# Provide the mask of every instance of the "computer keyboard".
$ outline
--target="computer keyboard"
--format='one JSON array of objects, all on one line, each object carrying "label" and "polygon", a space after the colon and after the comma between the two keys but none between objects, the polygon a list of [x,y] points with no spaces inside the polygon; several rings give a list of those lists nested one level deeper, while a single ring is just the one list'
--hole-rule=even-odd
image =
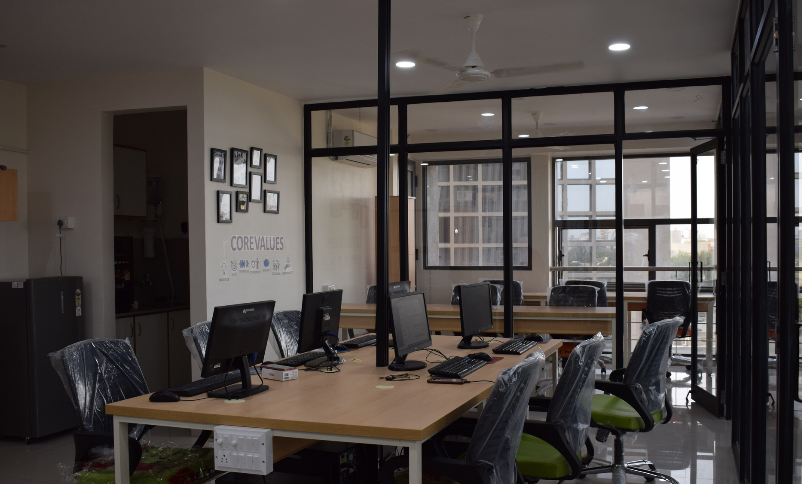
[{"label": "computer keyboard", "polygon": [[526,339],[512,339],[494,348],[492,351],[497,354],[521,355],[537,345],[537,342],[525,340]]},{"label": "computer keyboard", "polygon": [[167,390],[181,397],[189,397],[197,395],[222,388],[228,385],[236,384],[241,382],[241,378],[239,373],[229,373],[225,374],[220,374],[210,377],[198,380],[176,387]]},{"label": "computer keyboard", "polygon": [[377,342],[376,335],[371,333],[357,337],[341,343],[344,346],[349,349],[355,349],[374,344]]},{"label": "computer keyboard", "polygon": [[454,357],[436,366],[429,369],[428,372],[432,375],[450,378],[462,378],[485,366],[487,362],[483,360],[465,357]]},{"label": "computer keyboard", "polygon": [[307,362],[317,358],[325,357],[326,356],[324,352],[313,351],[311,352],[303,353],[292,356],[273,362],[273,363],[285,366],[294,367],[298,367],[303,365]]}]

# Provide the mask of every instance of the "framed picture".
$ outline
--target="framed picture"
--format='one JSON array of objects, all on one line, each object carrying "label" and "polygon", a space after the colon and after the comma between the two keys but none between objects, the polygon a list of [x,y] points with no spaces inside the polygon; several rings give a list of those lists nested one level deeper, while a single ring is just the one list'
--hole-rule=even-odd
[{"label": "framed picture", "polygon": [[238,212],[247,213],[249,208],[249,199],[247,191],[236,191],[236,211]]},{"label": "framed picture", "polygon": [[272,154],[264,154],[264,163],[265,167],[264,169],[265,177],[264,181],[267,183],[276,184],[277,162],[277,156]]},{"label": "framed picture", "polygon": [[217,220],[218,223],[232,223],[232,192],[228,191],[223,191],[217,190],[217,211],[218,209]]},{"label": "framed picture", "polygon": [[250,202],[258,203],[262,203],[262,174],[255,172],[250,172]]},{"label": "framed picture", "polygon": [[272,213],[279,214],[279,196],[280,192],[271,190],[264,190],[264,213]]},{"label": "framed picture", "polygon": [[247,187],[247,165],[248,151],[235,148],[231,148],[231,186],[236,187]]},{"label": "framed picture", "polygon": [[261,162],[262,164],[262,154],[263,150],[261,148],[251,147],[250,154],[250,159],[251,165],[250,163],[251,168],[257,168],[257,169],[262,167]]},{"label": "framed picture", "polygon": [[212,148],[210,156],[211,164],[211,181],[224,183],[226,180],[226,151],[214,148]]}]

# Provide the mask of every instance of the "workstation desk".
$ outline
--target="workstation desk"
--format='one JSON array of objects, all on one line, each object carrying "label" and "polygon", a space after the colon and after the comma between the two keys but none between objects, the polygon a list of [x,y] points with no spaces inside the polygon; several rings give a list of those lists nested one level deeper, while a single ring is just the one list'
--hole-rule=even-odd
[{"label": "workstation desk", "polygon": [[[285,382],[266,380],[271,389],[238,402],[230,402],[220,399],[207,399],[169,403],[150,402],[147,395],[105,405],[105,411],[114,418],[115,483],[129,484],[128,465],[128,424],[141,424],[207,430],[212,430],[219,424],[272,430],[275,446],[277,438],[304,439],[294,445],[288,440],[278,447],[303,449],[310,442],[319,440],[406,447],[410,450],[410,484],[420,484],[422,480],[422,443],[488,398],[493,383],[479,382],[461,385],[428,384],[426,368],[415,372],[422,377],[418,380],[387,382],[379,378],[391,374],[387,367],[375,367],[375,345],[340,354],[346,361],[337,373],[301,372],[298,379]],[[466,377],[470,380],[495,380],[499,372],[520,362],[533,349],[523,355],[503,355],[503,359],[493,364],[489,364]],[[438,349],[449,356],[463,356],[476,351],[456,349],[461,337],[434,335],[431,348]],[[555,355],[562,343],[559,339],[537,344],[547,356]],[[255,386],[259,384],[258,376],[251,376]],[[502,341],[491,343],[490,350]],[[418,353],[421,360],[426,353]]]}]

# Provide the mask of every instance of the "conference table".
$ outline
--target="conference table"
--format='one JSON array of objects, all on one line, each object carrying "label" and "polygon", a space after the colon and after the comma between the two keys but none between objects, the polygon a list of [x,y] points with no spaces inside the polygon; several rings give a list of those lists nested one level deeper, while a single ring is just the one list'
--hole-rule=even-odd
[{"label": "conference table", "polygon": [[[284,455],[320,440],[400,447],[407,447],[410,460],[410,484],[422,483],[422,446],[425,441],[484,401],[490,394],[493,384],[477,380],[494,381],[501,370],[512,367],[538,348],[542,349],[547,357],[554,355],[562,344],[559,339],[541,343],[523,355],[504,355],[501,360],[483,367],[468,376],[472,383],[463,385],[436,385],[427,383],[428,374],[425,369],[416,372],[421,378],[417,380],[387,382],[380,378],[391,374],[387,367],[375,367],[375,346],[368,346],[342,354],[345,360],[337,373],[301,372],[297,380],[283,381],[266,380],[270,390],[239,401],[191,398],[185,401],[167,403],[150,402],[147,395],[105,405],[105,413],[113,416],[115,479],[116,484],[129,484],[128,465],[128,424],[139,424],[207,430],[214,430],[215,426],[224,425],[272,430],[275,462],[279,451]],[[433,335],[433,347],[451,356],[463,356],[476,351],[457,349],[460,337]],[[252,378],[254,385],[260,384],[255,374]],[[491,348],[504,340],[491,343]]]}]

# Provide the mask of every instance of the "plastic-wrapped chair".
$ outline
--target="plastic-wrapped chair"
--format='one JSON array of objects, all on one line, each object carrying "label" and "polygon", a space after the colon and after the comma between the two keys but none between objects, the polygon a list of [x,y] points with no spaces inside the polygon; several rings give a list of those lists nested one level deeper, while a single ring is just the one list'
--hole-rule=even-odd
[{"label": "plastic-wrapped chair", "polygon": [[[491,305],[498,306],[503,304],[501,297],[502,286],[495,284],[490,283],[491,291]],[[457,288],[460,286],[467,284],[468,283],[461,283],[457,284],[452,284],[451,305],[459,305],[460,301],[460,294]]]},{"label": "plastic-wrapped chair", "polygon": [[182,332],[185,342],[194,360],[200,369],[202,370],[206,347],[208,340],[211,322],[207,321],[186,328]]},{"label": "plastic-wrapped chair", "polygon": [[[512,290],[513,298],[513,305],[520,306],[524,306],[523,293],[523,281],[513,281],[513,286]],[[501,289],[501,301],[503,301],[505,288],[503,280],[483,279],[478,282],[488,282],[491,284],[498,285]]]},{"label": "plastic-wrapped chair", "polygon": [[377,285],[369,285],[367,291],[366,300],[366,304],[376,304],[377,290]]},{"label": "plastic-wrapped chair", "polygon": [[[634,350],[627,368],[613,371],[609,381],[597,380],[595,387],[605,393],[593,395],[592,417],[592,427],[598,427],[597,440],[605,442],[610,432],[614,435],[614,460],[611,465],[584,469],[583,474],[613,473],[614,483],[625,483],[627,473],[651,479],[660,479],[679,484],[672,477],[655,472],[656,468],[651,462],[643,460],[626,463],[624,457],[623,436],[629,432],[650,432],[657,423],[668,423],[672,416],[671,404],[666,394],[666,372],[672,343],[684,319],[675,318],[646,325]],[[641,468],[648,465],[649,470]]]},{"label": "plastic-wrapped chair", "polygon": [[295,355],[298,347],[301,321],[301,312],[296,310],[288,310],[274,313],[272,321],[271,329],[278,344],[279,356],[283,358]]},{"label": "plastic-wrapped chair", "polygon": [[[655,280],[646,283],[646,291],[647,295],[646,308],[643,313],[644,319],[650,323],[680,317],[683,321],[676,336],[682,338],[691,337],[690,326],[692,322],[691,299],[691,285],[689,281],[669,280]],[[681,356],[676,353],[671,356],[671,364],[691,365],[691,358]]]},{"label": "plastic-wrapped chair", "polygon": [[584,285],[593,286],[598,289],[597,298],[597,307],[607,307],[608,302],[607,289],[607,282],[605,281],[584,280],[574,279],[570,279],[564,281],[563,285],[567,286],[576,285]]},{"label": "plastic-wrapped chair", "polygon": [[[105,413],[104,405],[150,393],[132,348],[127,340],[105,339],[95,339],[75,343],[48,355],[55,370],[59,375],[78,414],[81,426],[80,430],[74,434],[76,472],[80,464],[89,460],[90,451],[94,448],[102,446],[113,447],[113,417]],[[133,474],[142,456],[142,449],[138,441],[150,427],[142,425],[129,425],[129,474]],[[201,448],[210,434],[206,432],[199,438],[194,447]]]},{"label": "plastic-wrapped chair", "polygon": [[[588,436],[591,419],[591,408],[593,399],[595,366],[604,347],[604,339],[600,333],[580,343],[570,356],[552,398],[535,397],[530,399],[529,406],[530,411],[547,411],[546,421],[537,421],[527,420],[524,425],[521,441],[516,458],[519,470],[525,479],[573,479],[581,475],[585,466],[590,463],[594,455],[593,446]],[[583,446],[586,450],[582,456]]]},{"label": "plastic-wrapped chair", "polygon": [[[423,464],[424,470],[435,473],[463,484],[506,484],[515,482],[517,473],[514,457],[520,444],[529,396],[546,361],[542,350],[538,349],[516,365],[500,372],[478,420],[463,418],[446,428],[431,439],[435,456],[425,456]],[[396,484],[395,470],[408,466],[408,455],[389,459],[382,467],[381,474],[383,484]],[[456,458],[463,452],[464,446],[456,453],[449,453],[447,447],[452,444],[444,440],[452,435],[471,438],[464,459]]]}]

